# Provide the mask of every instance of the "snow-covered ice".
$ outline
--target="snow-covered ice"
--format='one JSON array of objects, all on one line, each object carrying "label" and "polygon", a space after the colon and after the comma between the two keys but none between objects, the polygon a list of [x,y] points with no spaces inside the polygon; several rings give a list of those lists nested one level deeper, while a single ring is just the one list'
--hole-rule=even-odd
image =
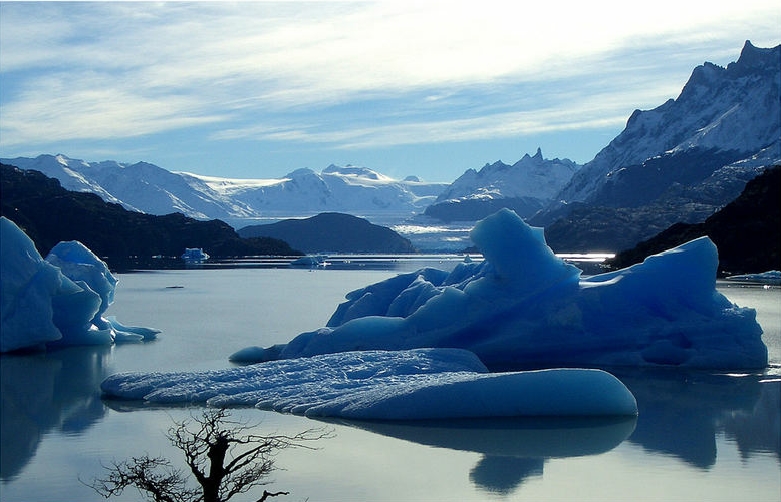
[{"label": "snow-covered ice", "polygon": [[418,349],[405,351],[360,351],[276,361],[222,370],[176,373],[126,373],[109,376],[101,385],[104,394],[118,398],[140,400],[156,403],[206,403],[212,406],[248,406],[315,417],[396,420],[525,416],[581,416],[636,415],[637,407],[634,397],[618,379],[606,372],[594,369],[555,369],[525,372],[491,373],[473,353],[458,349]]},{"label": "snow-covered ice", "polygon": [[695,368],[745,369],[767,367],[767,351],[754,309],[737,307],[716,290],[717,248],[707,237],[696,239],[623,270],[583,278],[579,269],[555,256],[546,244],[542,228],[530,227],[512,211],[502,210],[477,223],[469,235],[486,258],[482,263],[462,263],[449,273],[429,268],[395,277],[349,293],[324,328],[300,334],[288,343],[267,348],[249,347],[234,354],[230,359],[243,363],[360,350],[400,350],[424,347],[450,347],[471,350],[490,368],[608,367],[615,366],[673,366]]},{"label": "snow-covered ice", "polygon": [[45,261],[39,254],[30,238],[9,219],[2,217],[0,221],[0,245],[1,249],[0,272],[1,315],[0,352],[43,347],[50,345],[95,345],[144,340],[154,338],[159,331],[151,328],[124,326],[111,317],[102,316],[113,301],[117,281],[104,263],[79,241],[59,242],[50,252]]}]

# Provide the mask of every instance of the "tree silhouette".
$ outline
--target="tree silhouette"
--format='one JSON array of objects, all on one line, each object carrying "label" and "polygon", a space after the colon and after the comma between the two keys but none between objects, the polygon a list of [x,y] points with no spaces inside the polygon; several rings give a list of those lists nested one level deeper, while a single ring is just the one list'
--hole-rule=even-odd
[{"label": "tree silhouette", "polygon": [[[157,502],[227,502],[235,495],[247,492],[255,487],[268,484],[267,477],[275,468],[274,457],[280,450],[290,447],[314,448],[305,443],[332,436],[331,432],[320,429],[310,429],[292,436],[279,435],[265,436],[250,433],[255,426],[229,419],[229,413],[224,409],[210,409],[203,412],[201,416],[174,423],[166,435],[172,444],[184,453],[186,465],[201,488],[188,486],[189,476],[184,470],[175,468],[167,458],[146,455],[119,462],[115,461],[108,467],[109,473],[107,477],[94,480],[89,486],[106,498],[119,495],[128,487],[135,487],[150,500]],[[264,490],[259,502],[288,492],[271,492]]]}]

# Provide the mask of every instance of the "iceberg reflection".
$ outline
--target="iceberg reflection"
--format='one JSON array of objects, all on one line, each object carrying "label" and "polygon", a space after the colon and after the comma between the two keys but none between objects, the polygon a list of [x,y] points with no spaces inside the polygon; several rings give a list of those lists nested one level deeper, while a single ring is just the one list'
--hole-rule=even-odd
[{"label": "iceberg reflection", "polygon": [[510,493],[530,477],[542,475],[546,459],[594,455],[610,451],[629,437],[635,428],[636,417],[516,417],[516,418],[397,422],[335,420],[324,420],[329,423],[338,423],[382,435],[433,447],[478,453],[483,456],[469,473],[469,478],[477,486],[490,492]]},{"label": "iceberg reflection", "polygon": [[54,430],[67,434],[82,434],[105,416],[105,408],[100,398],[99,385],[108,372],[109,357],[112,349],[108,346],[92,346],[88,347],[73,347],[28,355],[0,355],[0,479],[7,480],[19,475],[32,457],[46,434]]},{"label": "iceberg reflection", "polygon": [[780,425],[781,409],[778,405],[781,392],[781,382],[759,375],[718,375],[696,372],[643,370],[617,376],[636,395],[639,412],[636,430],[628,440],[651,451],[672,455],[695,467],[709,469],[715,465],[717,458],[716,435],[722,433],[734,441],[744,457],[760,452],[772,452],[781,460]]}]

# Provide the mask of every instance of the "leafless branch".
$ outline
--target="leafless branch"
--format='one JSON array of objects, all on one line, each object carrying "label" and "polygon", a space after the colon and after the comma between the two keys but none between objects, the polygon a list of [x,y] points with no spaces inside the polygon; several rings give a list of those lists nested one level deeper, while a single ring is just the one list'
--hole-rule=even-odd
[{"label": "leafless branch", "polygon": [[[321,429],[310,429],[291,436],[283,435],[264,436],[251,433],[259,426],[229,419],[229,413],[224,409],[210,409],[203,412],[200,416],[177,422],[169,430],[167,436],[171,443],[184,453],[185,462],[201,489],[187,488],[187,478],[181,470],[174,469],[166,458],[135,457],[127,461],[112,464],[107,478],[95,480],[90,486],[106,498],[121,494],[126,487],[133,486],[154,502],[227,502],[235,495],[269,483],[266,478],[275,470],[274,457],[279,451],[290,447],[316,449],[307,443],[333,437],[332,431]],[[260,502],[289,492],[269,492],[265,490]]]}]

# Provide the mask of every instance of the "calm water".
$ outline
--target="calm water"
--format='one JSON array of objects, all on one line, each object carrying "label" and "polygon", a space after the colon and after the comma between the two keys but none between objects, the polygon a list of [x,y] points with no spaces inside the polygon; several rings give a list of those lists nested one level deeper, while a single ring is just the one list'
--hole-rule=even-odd
[{"label": "calm water", "polygon": [[[739,305],[755,307],[771,353],[771,368],[760,374],[715,374],[702,372],[640,371],[618,375],[637,396],[640,412],[637,420],[504,420],[415,424],[326,422],[250,409],[236,410],[235,414],[260,424],[265,433],[295,432],[324,425],[333,429],[336,437],[320,442],[318,451],[286,450],[279,455],[271,489],[292,492],[278,501],[359,500],[622,500],[781,500],[781,289],[720,285],[720,290]],[[65,500],[92,501],[105,500],[81,483],[103,474],[101,464],[145,453],[180,458],[163,437],[172,420],[188,417],[193,409],[133,407],[102,402],[97,389],[104,376],[121,371],[197,370],[229,367],[228,355],[244,346],[283,343],[299,333],[322,326],[347,292],[421,265],[405,261],[391,270],[373,266],[309,271],[280,268],[211,269],[123,274],[110,313],[123,323],[157,327],[164,332],[156,342],[107,348],[76,348],[29,356],[3,356],[0,362],[2,399],[0,497],[4,502]],[[115,500],[141,500],[139,494],[131,489]],[[423,263],[446,268],[452,263]],[[233,500],[256,501],[257,495]]]}]

